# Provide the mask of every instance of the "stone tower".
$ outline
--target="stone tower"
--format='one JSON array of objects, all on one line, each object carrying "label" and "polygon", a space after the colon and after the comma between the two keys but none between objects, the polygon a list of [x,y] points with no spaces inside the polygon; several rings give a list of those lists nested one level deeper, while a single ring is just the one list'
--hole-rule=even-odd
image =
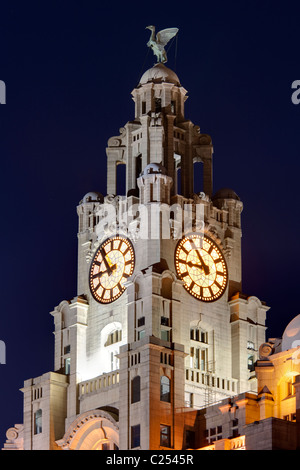
[{"label": "stone tower", "polygon": [[[182,449],[187,447],[185,431],[185,410],[195,410],[238,393],[256,389],[253,365],[256,360],[259,345],[265,341],[265,321],[267,308],[258,298],[244,296],[242,289],[241,258],[241,215],[243,204],[232,189],[222,189],[214,194],[212,180],[212,139],[185,117],[184,107],[187,95],[177,75],[163,64],[159,63],[144,73],[132,94],[135,107],[134,120],[126,122],[119,135],[109,139],[107,147],[107,194],[92,192],[86,194],[78,206],[78,290],[75,299],[62,301],[52,312],[55,326],[55,356],[54,371],[24,382],[24,448],[77,449]],[[125,196],[117,195],[117,165],[126,165]]]}]

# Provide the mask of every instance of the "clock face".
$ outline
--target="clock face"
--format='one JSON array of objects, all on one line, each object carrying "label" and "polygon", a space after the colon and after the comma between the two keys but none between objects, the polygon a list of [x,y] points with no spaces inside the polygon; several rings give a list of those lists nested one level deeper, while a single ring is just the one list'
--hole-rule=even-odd
[{"label": "clock face", "polygon": [[89,277],[90,289],[95,300],[101,303],[109,303],[114,301],[122,295],[125,290],[124,282],[132,275],[134,268],[134,250],[130,241],[126,238],[119,236],[115,236],[103,242],[98,249],[91,264]]},{"label": "clock face", "polygon": [[175,264],[178,277],[183,281],[185,289],[193,296],[202,301],[209,302],[217,300],[224,293],[227,283],[227,269],[225,260],[221,252],[215,243],[205,236],[198,234],[193,234],[183,239],[177,244],[175,255]]}]

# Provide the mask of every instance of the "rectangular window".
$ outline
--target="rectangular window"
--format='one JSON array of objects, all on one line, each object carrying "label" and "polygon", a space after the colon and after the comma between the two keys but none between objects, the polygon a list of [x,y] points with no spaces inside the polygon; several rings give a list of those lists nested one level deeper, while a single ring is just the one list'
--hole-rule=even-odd
[{"label": "rectangular window", "polygon": [[202,349],[201,352],[201,370],[206,370],[206,349]]},{"label": "rectangular window", "polygon": [[157,113],[161,112],[161,99],[159,98],[155,98],[155,113]]},{"label": "rectangular window", "polygon": [[64,361],[64,364],[65,374],[68,375],[70,374],[70,370],[71,360],[69,356],[68,359],[67,357]]},{"label": "rectangular window", "polygon": [[249,355],[248,358],[248,370],[251,372],[255,370],[254,361],[254,357],[251,355]]},{"label": "rectangular window", "polygon": [[161,319],[161,325],[165,326],[169,326],[169,318],[164,316],[162,316]]},{"label": "rectangular window", "polygon": [[114,354],[112,351],[110,357],[111,355],[111,371],[115,370],[114,369]]},{"label": "rectangular window", "polygon": [[161,376],[160,383],[160,400],[166,402],[170,402],[171,400],[171,383],[170,379],[166,376]]},{"label": "rectangular window", "polygon": [[160,445],[164,447],[170,447],[170,443],[171,427],[167,425],[162,425],[161,423],[160,428]]},{"label": "rectangular window", "polygon": [[144,101],[142,101],[142,114],[146,114],[146,102]]},{"label": "rectangular window", "polygon": [[139,447],[140,445],[140,425],[136,425],[131,427],[131,448]]},{"label": "rectangular window", "polygon": [[145,335],[145,330],[142,330],[138,331],[138,340],[142,339]]},{"label": "rectangular window", "polygon": [[140,401],[140,391],[141,387],[140,382],[140,376],[137,376],[133,378],[131,382],[131,402],[132,404]]},{"label": "rectangular window", "polygon": [[145,324],[145,318],[144,316],[139,318],[138,319],[137,323],[138,327],[144,326]]},{"label": "rectangular window", "polygon": [[38,434],[42,433],[42,411],[43,410],[39,409],[35,412],[34,417],[34,434]]},{"label": "rectangular window", "polygon": [[169,331],[167,330],[161,330],[161,339],[165,341],[169,341],[169,336],[170,338]]}]

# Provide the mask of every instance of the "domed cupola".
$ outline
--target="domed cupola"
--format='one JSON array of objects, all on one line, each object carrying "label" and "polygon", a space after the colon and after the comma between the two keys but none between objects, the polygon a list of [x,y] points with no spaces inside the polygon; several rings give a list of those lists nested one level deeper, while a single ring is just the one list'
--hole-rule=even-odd
[{"label": "domed cupola", "polygon": [[187,98],[186,95],[187,91],[181,86],[180,81],[176,73],[162,63],[157,63],[143,74],[137,87],[133,90],[132,95],[135,102],[135,118],[138,119],[145,115],[149,115],[152,113],[160,113],[176,115],[177,120],[184,118],[184,103]]},{"label": "domed cupola", "polygon": [[146,71],[142,76],[140,80],[139,86],[143,85],[150,82],[157,83],[170,83],[181,87],[179,79],[175,72],[161,63],[158,63]]},{"label": "domed cupola", "polygon": [[171,177],[166,174],[166,170],[161,163],[150,163],[145,167],[137,181],[140,192],[140,200],[141,204],[145,204],[153,202],[158,202],[163,203],[170,204],[170,193],[173,182]]},{"label": "domed cupola", "polygon": [[300,314],[299,314],[291,320],[289,324],[287,326],[283,334],[282,341],[282,351],[292,349],[300,345]]}]

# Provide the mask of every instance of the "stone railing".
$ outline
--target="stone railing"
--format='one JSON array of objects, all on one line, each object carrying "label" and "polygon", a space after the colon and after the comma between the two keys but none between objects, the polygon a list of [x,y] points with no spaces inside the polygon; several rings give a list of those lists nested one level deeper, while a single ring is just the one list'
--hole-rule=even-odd
[{"label": "stone railing", "polygon": [[79,383],[79,399],[80,399],[90,394],[97,393],[101,392],[102,390],[106,390],[110,388],[115,387],[119,385],[119,371],[111,371],[113,372],[106,373],[94,378]]},{"label": "stone railing", "polygon": [[237,379],[231,379],[223,378],[218,376],[214,373],[206,371],[199,371],[201,370],[186,368],[186,380],[193,383],[194,385],[202,387],[207,387],[212,388],[224,393],[235,394],[237,393]]}]

